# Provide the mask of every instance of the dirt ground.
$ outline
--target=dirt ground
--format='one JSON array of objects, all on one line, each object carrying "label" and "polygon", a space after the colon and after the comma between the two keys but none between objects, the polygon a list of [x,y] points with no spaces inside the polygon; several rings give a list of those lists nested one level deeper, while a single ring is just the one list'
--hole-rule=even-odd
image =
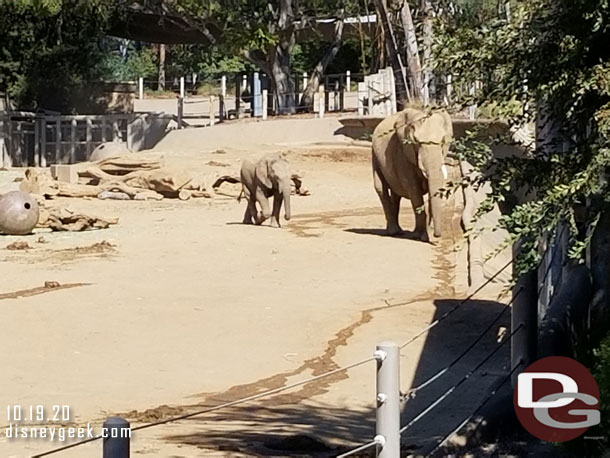
[{"label": "dirt ground", "polygon": [[[368,150],[331,135],[336,119],[234,124],[171,133],[154,149],[165,152],[168,163],[195,171],[236,170],[242,157],[273,151],[287,151],[292,166],[302,172],[311,196],[292,196],[293,219],[281,229],[240,225],[245,205],[236,201],[238,187],[226,184],[216,198],[185,201],[137,202],[86,200],[62,200],[73,208],[121,218],[117,227],[84,233],[40,233],[24,237],[0,236],[0,368],[0,427],[8,423],[5,406],[70,405],[74,424],[93,423],[97,428],[108,415],[122,414],[135,425],[204,408],[285,385],[370,357],[378,343],[388,339],[403,343],[456,304],[468,291],[464,246],[459,223],[460,199],[446,203],[444,238],[435,245],[383,236],[384,216],[373,188]],[[133,433],[132,455],[162,457],[294,455],[334,456],[342,450],[371,440],[374,435],[375,364],[370,363],[271,398]],[[505,307],[496,300],[501,287],[492,285],[430,332],[404,349],[401,358],[401,385],[403,392],[426,379],[455,358]],[[468,415],[506,368],[509,353],[506,348],[442,406],[403,435],[404,448],[418,454],[429,449]],[[444,377],[404,406],[403,422],[409,421],[495,347],[497,334],[510,318],[507,312],[482,342]],[[42,439],[8,439],[0,434],[1,457],[29,456],[64,444]],[[95,442],[53,456],[99,457],[101,443]],[[0,172],[0,193],[17,187],[12,181],[24,171]],[[414,226],[409,203],[404,201],[401,219],[405,230]],[[31,250],[8,250],[4,248],[15,241],[27,241]],[[304,144],[308,129],[313,144]]]}]

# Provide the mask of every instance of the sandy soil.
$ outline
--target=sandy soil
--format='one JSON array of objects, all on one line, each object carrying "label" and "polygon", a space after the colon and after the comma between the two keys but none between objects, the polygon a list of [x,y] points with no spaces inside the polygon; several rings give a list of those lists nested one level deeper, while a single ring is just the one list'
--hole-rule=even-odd
[{"label": "sandy soil", "polygon": [[[171,133],[155,150],[165,152],[168,163],[202,172],[236,169],[242,157],[271,150],[286,151],[295,169],[303,172],[311,197],[293,196],[293,218],[280,229],[240,225],[245,204],[236,202],[237,187],[225,184],[215,199],[152,202],[66,201],[70,206],[120,218],[120,224],[108,230],[82,233],[52,233],[0,238],[0,349],[0,427],[8,423],[5,405],[70,405],[74,424],[101,423],[107,415],[122,414],[136,425],[289,384],[371,356],[376,344],[388,338],[403,343],[454,304],[467,291],[465,257],[458,221],[460,202],[448,201],[445,218],[446,234],[436,245],[382,236],[385,221],[372,184],[368,151],[331,136],[337,120],[316,120],[236,124]],[[171,457],[317,454],[332,456],[343,448],[369,441],[374,435],[375,366],[371,363],[269,399],[134,433],[133,456]],[[404,392],[452,360],[504,307],[495,300],[500,287],[492,286],[404,351],[401,358],[401,384]],[[507,349],[438,411],[404,434],[405,446],[422,451],[457,425],[504,370],[508,355]],[[444,378],[404,406],[404,421],[408,421],[459,378],[494,346],[499,326],[507,326],[507,314],[479,346]],[[8,440],[0,433],[0,456],[25,457],[63,444],[46,440]],[[98,441],[57,455],[68,457],[99,457],[101,445]],[[288,144],[285,138],[291,130],[300,137],[343,144],[307,146],[300,140]],[[0,191],[16,188],[12,180],[23,171],[0,172]],[[413,219],[409,203],[403,203],[402,227],[412,229]],[[28,241],[30,250],[5,250],[14,241]],[[43,287],[46,282],[59,282],[60,288]],[[228,166],[207,165],[211,160]]]}]

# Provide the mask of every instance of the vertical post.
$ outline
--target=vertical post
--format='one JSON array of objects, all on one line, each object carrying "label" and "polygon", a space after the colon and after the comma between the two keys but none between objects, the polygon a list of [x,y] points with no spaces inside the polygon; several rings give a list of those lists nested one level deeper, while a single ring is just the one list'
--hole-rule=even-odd
[{"label": "vertical post", "polygon": [[396,343],[390,341],[386,341],[377,345],[375,355],[377,362],[377,386],[376,435],[384,438],[378,454],[378,458],[395,458],[400,457],[400,374],[399,366],[400,349]]},{"label": "vertical post", "polygon": [[77,121],[74,117],[71,122],[71,132],[70,153],[70,163],[73,164],[76,162],[76,143],[77,125]]},{"label": "vertical post", "polygon": [[139,77],[138,82],[138,90],[139,98],[140,100],[144,99],[144,81],[143,77]]},{"label": "vertical post", "polygon": [[258,72],[254,72],[252,76],[251,91],[252,102],[251,103],[252,113],[251,113],[253,117],[258,117],[262,116],[262,102],[261,83]]},{"label": "vertical post", "polygon": [[303,72],[302,79],[303,86],[303,91],[304,91],[308,84],[308,76],[307,72]]},{"label": "vertical post", "polygon": [[366,96],[366,86],[364,82],[360,82],[362,83],[358,83],[358,115],[363,117],[364,113],[364,99]]},{"label": "vertical post", "polygon": [[195,90],[196,90],[197,78],[198,77],[197,73],[193,72],[191,76],[192,82],[192,89]]},{"label": "vertical post", "polygon": [[322,118],[324,117],[325,107],[326,102],[325,99],[325,93],[326,93],[323,85],[320,85],[319,90],[319,97],[318,101],[319,103],[319,117]]},{"label": "vertical post", "polygon": [[61,161],[61,144],[62,140],[61,127],[61,120],[58,116],[55,123],[56,137],[55,163],[60,165]]},{"label": "vertical post", "polygon": [[[474,103],[468,107],[469,117],[470,120],[474,120],[476,116],[476,110],[477,106]],[[475,94],[475,85],[474,83],[470,85],[469,91],[469,95],[474,96]]]},{"label": "vertical post", "polygon": [[452,99],[453,86],[452,81],[452,76],[453,75],[450,74],[446,75],[446,92],[447,104],[450,104]]},{"label": "vertical post", "polygon": [[241,93],[241,89],[240,82],[239,78],[236,78],[235,83],[235,117],[237,120],[240,116]]},{"label": "vertical post", "polygon": [[129,458],[130,454],[130,436],[131,434],[130,425],[128,421],[120,417],[109,417],[103,424],[104,431],[106,436],[103,440],[103,458]]},{"label": "vertical post", "polygon": [[184,100],[182,97],[178,97],[177,102],[177,117],[178,129],[182,129],[183,128],[183,124],[184,104]]},{"label": "vertical post", "polygon": [[221,86],[220,105],[219,109],[220,115],[220,119],[222,122],[225,118],[226,114],[226,105],[225,107],[226,99],[226,90],[227,86],[226,84],[227,80],[225,75],[224,74],[221,78]]},{"label": "vertical post", "polygon": [[[39,131],[40,127],[40,123],[38,118],[34,116],[34,150],[33,165],[37,165],[40,166],[40,133]],[[2,120],[0,116],[0,168],[4,162],[2,156],[4,151],[3,145]]]},{"label": "vertical post", "polygon": [[180,97],[184,98],[185,96],[185,79],[183,75],[181,78],[180,76]]},{"label": "vertical post", "polygon": [[86,160],[88,160],[92,151],[92,121],[89,117],[86,120]]},{"label": "vertical post", "polygon": [[127,149],[131,151],[132,149],[132,126],[133,118],[129,118],[131,119],[127,119],[126,130],[126,137],[125,141],[126,143]]},{"label": "vertical post", "polygon": [[[46,167],[46,155],[47,133],[47,128],[46,117],[41,120],[40,132],[41,136],[41,146],[39,164],[40,167]],[[9,122],[10,124],[10,117]],[[9,151],[10,153],[10,148]]]},{"label": "vertical post", "polygon": [[265,89],[262,92],[262,120],[266,120],[268,116],[268,91],[269,90]]},{"label": "vertical post", "polygon": [[112,140],[113,142],[120,141],[121,139],[121,134],[119,129],[118,122],[117,118],[113,118],[112,127]]},{"label": "vertical post", "polygon": [[215,96],[210,96],[209,103],[209,112],[210,126],[214,126],[215,122]]},{"label": "vertical post", "polygon": [[[517,278],[513,291],[513,304],[511,310],[511,329],[513,331],[523,323],[521,330],[512,336],[511,343],[511,371],[522,361],[522,370],[535,360],[536,355],[537,331],[537,273],[535,269]],[[516,259],[520,253],[520,245],[517,241],[513,247],[513,259]],[[515,369],[511,381],[514,387],[516,384],[518,375],[521,371]]]},{"label": "vertical post", "polygon": [[351,92],[351,73],[348,69],[346,72],[346,90],[347,92]]},{"label": "vertical post", "polygon": [[247,75],[244,74],[242,77],[242,81],[241,92],[245,91],[247,88]]}]

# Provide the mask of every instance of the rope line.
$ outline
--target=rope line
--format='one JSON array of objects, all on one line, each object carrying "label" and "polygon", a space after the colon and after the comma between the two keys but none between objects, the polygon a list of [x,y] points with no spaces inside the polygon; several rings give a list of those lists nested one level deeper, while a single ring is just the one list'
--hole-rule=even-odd
[{"label": "rope line", "polygon": [[347,452],[337,456],[336,458],[342,458],[350,456],[362,451],[363,451],[374,446],[379,445],[379,441],[374,440],[370,442],[360,446]]},{"label": "rope line", "polygon": [[472,350],[494,326],[500,319],[510,308],[511,305],[518,296],[523,291],[523,287],[522,285],[512,299],[490,323],[486,328],[463,352],[447,366],[439,371],[427,380],[414,388],[410,389],[404,396],[406,398],[411,398],[415,397],[416,393],[444,375]]},{"label": "rope line", "polygon": [[[508,381],[509,381],[514,373],[520,368],[524,361],[521,359],[515,366],[495,387],[488,395],[478,406],[471,415],[470,415],[457,427],[440,441],[432,451],[425,456],[430,457],[441,448],[471,420],[496,394],[501,387]],[[470,435],[474,436],[478,430],[483,421],[482,418],[477,424],[474,430]]]},{"label": "rope line", "polygon": [[435,401],[406,425],[400,429],[400,433],[402,433],[415,424],[420,420],[451,394],[466,381],[479,369],[497,353],[524,325],[522,322],[518,327],[491,352],[472,369],[459,381],[449,389]]},{"label": "rope line", "polygon": [[485,287],[498,277],[501,273],[513,263],[513,260],[511,260],[506,264],[484,283],[480,286],[472,293],[467,297],[461,301],[454,307],[448,311],[417,334],[399,347],[401,350],[416,340],[428,331],[437,325],[462,306],[466,303],[470,301],[473,297]]},{"label": "rope line", "polygon": [[[307,384],[365,364],[372,361],[376,361],[374,356],[355,363],[312,377],[308,379],[277,388],[236,400],[228,402],[187,414],[173,417],[142,425],[131,429],[131,432],[139,431],[145,429],[201,415],[237,405],[269,396]],[[74,443],[33,456],[32,458],[37,458],[46,456],[78,446],[101,439],[101,435]]]}]

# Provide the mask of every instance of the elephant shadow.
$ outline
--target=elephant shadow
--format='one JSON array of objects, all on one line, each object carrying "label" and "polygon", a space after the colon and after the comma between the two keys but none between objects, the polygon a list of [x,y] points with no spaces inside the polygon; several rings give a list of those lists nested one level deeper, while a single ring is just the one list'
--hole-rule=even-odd
[{"label": "elephant shadow", "polygon": [[415,231],[403,231],[399,234],[393,235],[388,235],[386,229],[376,228],[351,228],[349,229],[345,229],[345,232],[362,235],[371,235],[390,238],[403,239],[418,241],[429,244],[434,245],[436,244],[432,241],[425,242],[421,240],[419,235],[417,235]]}]

